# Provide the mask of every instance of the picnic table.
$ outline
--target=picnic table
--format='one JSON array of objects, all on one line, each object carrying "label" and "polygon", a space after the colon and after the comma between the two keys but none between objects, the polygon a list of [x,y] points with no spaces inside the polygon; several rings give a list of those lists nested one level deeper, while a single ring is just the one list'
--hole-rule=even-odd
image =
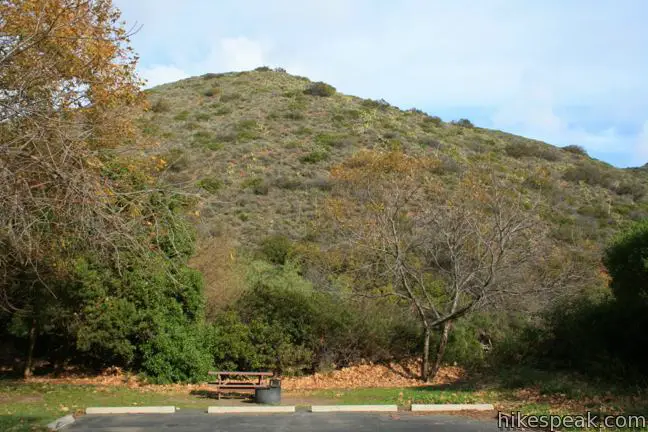
[{"label": "picnic table", "polygon": [[208,383],[215,386],[219,401],[223,390],[231,389],[232,390],[255,390],[259,388],[269,388],[269,379],[274,376],[274,372],[253,372],[231,371],[210,371],[207,373],[211,376],[216,376],[216,381]]}]

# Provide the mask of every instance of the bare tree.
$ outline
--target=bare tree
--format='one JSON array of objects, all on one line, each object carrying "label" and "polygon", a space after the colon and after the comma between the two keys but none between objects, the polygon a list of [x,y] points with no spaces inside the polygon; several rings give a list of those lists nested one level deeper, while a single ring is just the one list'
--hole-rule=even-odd
[{"label": "bare tree", "polygon": [[[350,246],[358,251],[360,256],[353,270],[356,275],[356,288],[364,294],[397,296],[410,304],[419,318],[424,330],[421,376],[426,381],[433,378],[441,365],[453,323],[458,319],[500,296],[509,296],[523,287],[518,278],[524,266],[532,259],[540,224],[531,211],[532,205],[525,196],[517,193],[494,175],[477,170],[462,179],[455,185],[445,185],[429,174],[436,161],[427,159],[414,159],[400,153],[383,154],[368,152],[355,156],[332,172],[337,181],[335,197],[330,206],[339,230],[348,240]],[[433,365],[430,360],[430,341],[434,331],[441,333]]]}]

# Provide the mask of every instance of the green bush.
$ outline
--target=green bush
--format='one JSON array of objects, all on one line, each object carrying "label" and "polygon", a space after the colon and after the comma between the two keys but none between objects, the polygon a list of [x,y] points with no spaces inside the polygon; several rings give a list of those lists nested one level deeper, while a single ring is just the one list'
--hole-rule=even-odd
[{"label": "green bush", "polygon": [[474,127],[473,123],[470,120],[464,118],[454,121],[451,122],[452,124],[460,127],[469,128],[474,128]]},{"label": "green bush", "polygon": [[563,151],[582,156],[588,156],[587,152],[582,146],[576,145],[569,145],[561,148]]},{"label": "green bush", "polygon": [[308,154],[302,157],[300,160],[305,163],[317,163],[321,161],[327,160],[330,156],[328,151],[322,149],[318,149],[312,151]]},{"label": "green bush", "polygon": [[424,117],[421,123],[421,127],[425,130],[429,130],[430,128],[434,128],[442,126],[443,123],[441,118],[437,116],[428,116]]},{"label": "green bush", "polygon": [[606,188],[610,187],[611,179],[611,175],[607,170],[592,163],[582,163],[569,169],[563,174],[563,178],[568,181],[575,182],[573,183],[583,182],[593,186],[600,186]]},{"label": "green bush", "polygon": [[220,89],[217,87],[211,87],[203,92],[203,95],[207,97],[212,97],[217,95],[220,93]]},{"label": "green bush", "polygon": [[284,265],[293,253],[293,244],[288,238],[282,235],[273,235],[265,238],[261,243],[261,252],[267,261],[275,264]]},{"label": "green bush", "polygon": [[604,262],[612,278],[611,288],[614,294],[619,300],[628,304],[643,305],[648,312],[648,219],[634,224],[627,230],[617,236],[605,252]]},{"label": "green bush", "polygon": [[534,157],[550,161],[555,161],[559,160],[559,156],[557,152],[547,146],[536,144],[520,142],[506,145],[505,151],[508,155],[515,158]]},{"label": "green bush", "polygon": [[376,109],[385,110],[391,106],[388,102],[383,99],[377,100],[368,99],[364,99],[361,103],[362,106],[369,109]]},{"label": "green bush", "polygon": [[237,93],[230,93],[228,94],[222,94],[220,98],[221,102],[225,103],[242,99],[242,98],[241,94]]},{"label": "green bush", "polygon": [[223,183],[220,179],[213,177],[207,177],[198,181],[196,185],[202,189],[212,194],[217,192],[223,187]]},{"label": "green bush", "polygon": [[171,108],[170,104],[167,100],[163,99],[158,99],[151,107],[151,111],[158,113],[169,112]]},{"label": "green bush", "polygon": [[186,110],[184,110],[174,116],[174,120],[176,120],[183,121],[188,119],[190,113]]},{"label": "green bush", "polygon": [[315,82],[308,87],[304,90],[304,94],[313,95],[311,96],[328,97],[333,96],[336,92],[336,88],[332,86],[323,82]]},{"label": "green bush", "polygon": [[270,67],[266,66],[261,66],[254,69],[254,70],[258,72],[269,72],[273,70]]}]

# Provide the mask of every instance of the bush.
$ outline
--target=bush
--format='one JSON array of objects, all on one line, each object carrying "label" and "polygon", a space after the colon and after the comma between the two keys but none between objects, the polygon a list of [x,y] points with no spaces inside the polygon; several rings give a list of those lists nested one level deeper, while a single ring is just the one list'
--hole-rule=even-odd
[{"label": "bush", "polygon": [[241,94],[237,93],[231,93],[227,94],[223,94],[220,98],[220,101],[224,103],[228,102],[242,99],[242,98]]},{"label": "bush", "polygon": [[254,70],[258,72],[269,72],[273,70],[270,67],[266,66],[261,66],[254,69]]},{"label": "bush", "polygon": [[198,181],[196,185],[199,187],[212,194],[217,192],[223,187],[223,183],[220,179],[213,177],[207,177]]},{"label": "bush", "polygon": [[610,187],[611,179],[611,175],[603,168],[591,163],[582,163],[567,170],[563,175],[563,179],[576,183],[581,182],[581,181],[593,186],[600,186],[606,188]]},{"label": "bush", "polygon": [[558,154],[553,149],[540,145],[536,145],[529,143],[519,142],[521,143],[511,143],[506,146],[505,151],[508,155],[515,158],[530,157],[535,157],[550,161],[555,161],[559,159]]},{"label": "bush", "polygon": [[262,177],[254,177],[245,180],[242,184],[243,189],[251,188],[254,194],[259,195],[267,195],[269,191],[269,186]]},{"label": "bush", "polygon": [[423,129],[427,130],[431,128],[438,127],[442,126],[443,123],[441,118],[437,116],[426,116],[422,121],[421,125]]},{"label": "bush", "polygon": [[311,96],[328,97],[333,96],[336,92],[336,88],[332,86],[323,82],[314,82],[309,87],[304,90],[304,94],[313,95]]},{"label": "bush", "polygon": [[166,100],[162,99],[158,99],[151,107],[151,110],[156,113],[158,113],[169,112],[171,108],[170,103]]},{"label": "bush", "polygon": [[640,183],[632,181],[625,181],[615,188],[615,192],[620,195],[628,195],[632,197],[636,201],[637,201],[644,197],[646,193],[646,187]]},{"label": "bush", "polygon": [[281,73],[286,73],[286,69],[285,69],[281,67],[278,67],[274,69],[274,72]]},{"label": "bush", "polygon": [[456,121],[452,121],[452,124],[460,127],[469,128],[474,128],[474,126],[470,120],[463,118]]},{"label": "bush", "polygon": [[316,150],[314,150],[308,154],[302,157],[300,160],[305,163],[315,163],[326,160],[329,158],[329,154],[326,150],[320,149]]},{"label": "bush", "polygon": [[220,93],[220,89],[217,87],[213,87],[208,89],[203,92],[203,95],[207,97],[212,97]]},{"label": "bush", "polygon": [[648,221],[642,221],[632,225],[629,229],[618,235],[606,250],[604,262],[612,278],[611,288],[616,297],[627,304],[642,304],[648,313],[648,265]]},{"label": "bush", "polygon": [[586,150],[581,146],[577,145],[569,145],[561,148],[563,151],[582,156],[588,156],[588,154]]},{"label": "bush", "polygon": [[201,78],[205,80],[209,80],[215,78],[216,78],[220,75],[216,73],[207,73],[201,76]]},{"label": "bush", "polygon": [[262,241],[260,250],[266,260],[272,263],[281,265],[285,264],[292,254],[293,250],[293,244],[288,238],[282,235],[275,235],[273,236],[267,237]]},{"label": "bush", "polygon": [[391,106],[388,102],[383,99],[377,100],[366,99],[361,102],[362,106],[369,109],[377,109],[384,110],[390,107]]},{"label": "bush", "polygon": [[186,110],[184,110],[174,116],[174,120],[176,120],[183,121],[188,119],[190,113]]}]

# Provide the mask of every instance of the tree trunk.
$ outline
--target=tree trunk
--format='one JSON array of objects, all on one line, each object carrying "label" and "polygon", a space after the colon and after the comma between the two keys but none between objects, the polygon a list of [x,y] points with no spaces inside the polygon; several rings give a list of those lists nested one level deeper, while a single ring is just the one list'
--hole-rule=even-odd
[{"label": "tree trunk", "polygon": [[435,377],[439,370],[441,366],[442,362],[446,349],[452,325],[452,321],[447,321],[443,323],[441,335],[437,349],[434,366],[431,372],[431,380]]},{"label": "tree trunk", "polygon": [[29,378],[32,374],[33,354],[36,342],[37,332],[37,326],[36,319],[33,317],[32,322],[28,336],[29,337],[28,348],[24,369],[23,374],[24,378]]},{"label": "tree trunk", "polygon": [[431,331],[426,325],[424,332],[424,344],[422,361],[421,368],[421,379],[427,383],[429,375],[430,367],[430,357],[429,359],[430,343]]}]

